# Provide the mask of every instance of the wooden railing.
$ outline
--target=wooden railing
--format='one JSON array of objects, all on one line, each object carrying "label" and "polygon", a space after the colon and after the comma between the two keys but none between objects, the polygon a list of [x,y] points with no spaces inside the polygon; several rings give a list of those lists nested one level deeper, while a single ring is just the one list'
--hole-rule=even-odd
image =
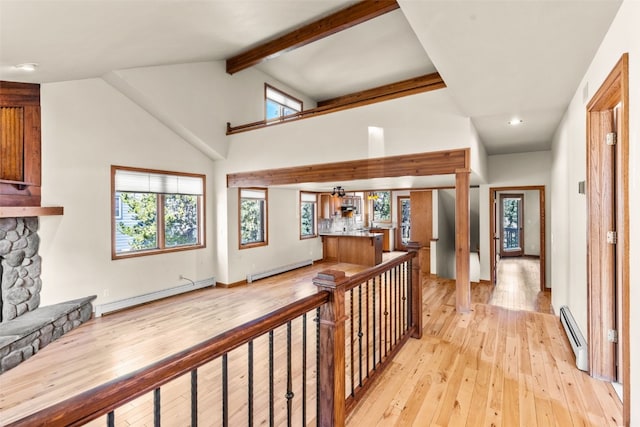
[{"label": "wooden railing", "polygon": [[[376,377],[410,336],[421,337],[421,289],[416,245],[410,245],[410,253],[348,278],[342,271],[328,270],[319,273],[313,280],[318,287],[318,292],[151,365],[22,418],[7,426],[78,426],[106,416],[106,426],[115,426],[119,415],[127,403],[146,397],[149,405],[144,422],[160,427],[163,397],[179,395],[182,400],[190,401],[189,408],[180,414],[182,424],[191,417],[190,424],[197,427],[199,419],[209,425],[293,425],[344,426],[346,414],[364,394]],[[203,409],[203,395],[210,406]],[[313,327],[308,327],[308,319],[314,320]],[[234,377],[231,391],[229,377]]]}]

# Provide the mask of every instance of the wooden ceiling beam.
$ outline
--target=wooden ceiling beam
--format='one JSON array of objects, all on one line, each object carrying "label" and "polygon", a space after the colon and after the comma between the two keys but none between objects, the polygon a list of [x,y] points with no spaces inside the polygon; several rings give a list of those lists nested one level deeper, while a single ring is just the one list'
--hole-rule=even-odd
[{"label": "wooden ceiling beam", "polygon": [[232,173],[227,175],[227,187],[231,188],[238,187],[267,186],[319,182],[348,181],[364,179],[410,176],[422,176],[452,174],[460,170],[468,170],[470,166],[470,154],[468,148],[367,159],[274,169],[249,172]]},{"label": "wooden ceiling beam", "polygon": [[226,62],[226,72],[232,74],[257,64],[265,60],[273,58],[283,53],[303,46],[387,13],[399,8],[397,0],[364,0],[355,4],[297,29],[230,58]]}]

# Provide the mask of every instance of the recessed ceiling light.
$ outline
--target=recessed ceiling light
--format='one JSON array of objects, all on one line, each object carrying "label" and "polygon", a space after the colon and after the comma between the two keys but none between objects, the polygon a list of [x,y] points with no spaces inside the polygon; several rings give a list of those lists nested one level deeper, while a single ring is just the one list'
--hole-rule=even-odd
[{"label": "recessed ceiling light", "polygon": [[523,123],[523,121],[524,120],[515,118],[515,119],[510,120],[508,123],[510,125],[515,126],[519,125]]},{"label": "recessed ceiling light", "polygon": [[23,63],[15,66],[15,68],[24,71],[31,72],[35,71],[38,66],[38,64],[36,63]]}]

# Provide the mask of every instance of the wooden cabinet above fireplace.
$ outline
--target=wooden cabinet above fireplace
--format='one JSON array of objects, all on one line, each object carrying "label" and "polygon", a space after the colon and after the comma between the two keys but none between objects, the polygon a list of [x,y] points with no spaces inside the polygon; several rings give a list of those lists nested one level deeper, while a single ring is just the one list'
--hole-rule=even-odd
[{"label": "wooden cabinet above fireplace", "polygon": [[[40,84],[34,84],[0,81],[0,216],[7,216],[5,211],[14,211],[5,208],[29,208],[29,212],[36,213],[41,205],[41,145]],[[55,208],[55,212],[61,211],[61,208]],[[51,208],[46,211],[51,213]]]}]

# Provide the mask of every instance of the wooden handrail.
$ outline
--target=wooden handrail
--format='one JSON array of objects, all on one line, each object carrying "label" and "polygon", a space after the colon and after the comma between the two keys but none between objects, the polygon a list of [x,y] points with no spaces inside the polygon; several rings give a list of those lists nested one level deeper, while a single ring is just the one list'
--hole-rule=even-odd
[{"label": "wooden handrail", "polygon": [[164,384],[201,366],[298,317],[327,303],[330,295],[326,290],[314,294],[216,336],[146,367],[41,410],[17,421],[10,423],[6,427],[42,425],[52,426],[80,426],[123,405],[128,402],[163,385]]},{"label": "wooden handrail", "polygon": [[401,256],[375,266],[359,273],[350,276],[348,281],[345,286],[347,291],[354,288],[364,282],[380,275],[380,274],[417,256],[417,252],[409,252]]}]

